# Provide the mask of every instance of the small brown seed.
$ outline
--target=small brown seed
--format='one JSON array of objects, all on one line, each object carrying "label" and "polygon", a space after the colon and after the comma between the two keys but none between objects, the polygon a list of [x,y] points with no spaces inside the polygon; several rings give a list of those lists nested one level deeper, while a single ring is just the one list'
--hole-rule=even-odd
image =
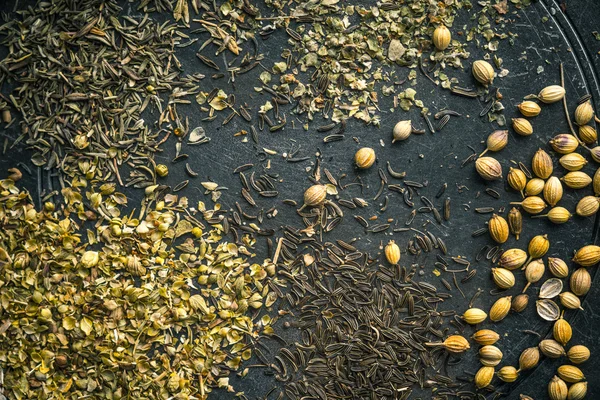
[{"label": "small brown seed", "polygon": [[561,317],[561,318],[557,320],[554,324],[553,329],[553,336],[555,340],[564,346],[568,343],[572,336],[572,329],[569,323]]},{"label": "small brown seed", "polygon": [[499,299],[493,304],[490,310],[489,314],[490,320],[494,322],[498,322],[504,319],[508,314],[511,308],[511,304],[512,296],[507,296]]},{"label": "small brown seed", "polygon": [[546,339],[539,342],[539,347],[542,353],[547,357],[554,359],[558,358],[562,356],[566,355],[564,347],[559,343],[555,340],[551,339]]},{"label": "small brown seed", "polygon": [[540,114],[541,110],[540,106],[536,103],[532,101],[524,101],[517,106],[522,115],[526,117],[534,117]]},{"label": "small brown seed", "polygon": [[547,152],[540,148],[534,155],[532,159],[532,169],[535,175],[542,179],[546,179],[552,175],[553,169],[553,164],[552,160],[550,156]]},{"label": "small brown seed", "polygon": [[597,213],[600,207],[600,199],[594,196],[584,196],[578,203],[576,207],[576,211],[577,215],[584,217],[588,217],[593,215]]},{"label": "small brown seed", "polygon": [[534,368],[538,365],[540,357],[540,353],[537,347],[532,347],[524,349],[519,358],[519,371],[529,370]]},{"label": "small brown seed", "polygon": [[500,337],[497,333],[491,330],[487,329],[483,329],[475,332],[471,337],[472,339],[480,345],[492,345],[498,341]]},{"label": "small brown seed", "polygon": [[567,399],[570,400],[584,400],[587,394],[587,392],[588,382],[577,382],[569,387]]},{"label": "small brown seed", "polygon": [[541,90],[538,95],[538,99],[544,103],[549,104],[562,100],[565,94],[565,90],[562,86],[558,85],[550,85]]},{"label": "small brown seed", "polygon": [[582,266],[587,267],[592,266],[600,262],[600,246],[594,245],[587,245],[577,250],[577,251],[572,261]]},{"label": "small brown seed", "polygon": [[486,180],[497,180],[502,178],[502,168],[499,162],[495,159],[491,157],[481,157],[477,159],[475,165],[477,171],[482,178]]},{"label": "small brown seed", "polygon": [[515,132],[520,135],[523,136],[529,136],[533,134],[533,128],[531,124],[527,119],[523,118],[513,118],[512,121],[512,126]]},{"label": "small brown seed", "polygon": [[571,290],[575,295],[580,296],[586,295],[591,286],[591,277],[589,273],[586,268],[580,268],[572,273],[570,280],[570,286]]},{"label": "small brown seed", "polygon": [[600,195],[600,168],[598,168],[595,173],[593,179],[593,189],[594,193],[596,196]]},{"label": "small brown seed", "polygon": [[513,311],[520,313],[520,312],[524,311],[528,304],[529,300],[529,296],[526,294],[520,294],[513,298],[511,307]]},{"label": "small brown seed", "polygon": [[559,164],[569,171],[576,171],[582,169],[588,162],[581,154],[577,153],[569,153],[571,154],[566,154],[562,156],[559,160]]},{"label": "small brown seed", "polygon": [[509,270],[504,268],[492,268],[492,276],[495,283],[499,288],[504,289],[509,289],[515,285],[515,277],[513,273]]},{"label": "small brown seed", "polygon": [[371,167],[375,162],[376,158],[375,151],[371,148],[365,147],[358,150],[355,155],[355,163],[358,168],[363,169],[367,169]]},{"label": "small brown seed", "polygon": [[562,259],[553,257],[548,257],[548,268],[552,275],[558,278],[567,278],[569,271],[569,269],[566,263]]},{"label": "small brown seed", "polygon": [[575,364],[580,364],[586,362],[590,357],[590,350],[586,346],[582,345],[575,345],[570,348],[567,354],[570,361]]},{"label": "small brown seed", "polygon": [[508,240],[509,232],[508,224],[506,220],[502,217],[494,213],[488,223],[488,227],[491,238],[496,242],[501,244],[506,242]]},{"label": "small brown seed", "polygon": [[572,309],[583,309],[581,305],[581,300],[574,293],[570,292],[564,292],[559,295],[560,302],[565,308]]},{"label": "small brown seed", "polygon": [[581,381],[585,379],[585,377],[583,373],[578,367],[570,365],[563,365],[558,368],[558,376],[565,381],[569,383],[575,383]]},{"label": "small brown seed", "polygon": [[508,383],[516,381],[518,379],[519,373],[515,367],[511,366],[503,366],[496,374],[500,380],[501,380]]},{"label": "small brown seed", "polygon": [[493,378],[495,372],[494,367],[490,366],[484,366],[479,369],[474,378],[475,384],[479,389],[484,388],[490,385]]},{"label": "small brown seed", "polygon": [[510,211],[508,215],[508,221],[509,229],[511,234],[515,235],[516,240],[519,240],[520,235],[522,232],[522,215],[520,211],[514,206]]},{"label": "small brown seed", "polygon": [[567,400],[568,390],[566,383],[563,380],[556,376],[554,376],[548,386],[548,393],[551,400]]}]

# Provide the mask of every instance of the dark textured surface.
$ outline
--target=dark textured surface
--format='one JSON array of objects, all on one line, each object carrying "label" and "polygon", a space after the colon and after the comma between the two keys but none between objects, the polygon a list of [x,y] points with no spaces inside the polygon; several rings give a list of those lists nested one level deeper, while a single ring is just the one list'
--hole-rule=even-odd
[{"label": "dark textured surface", "polygon": [[[279,154],[271,157],[271,170],[280,174],[281,182],[276,186],[281,195],[276,199],[257,199],[260,207],[267,209],[276,204],[280,215],[264,224],[275,229],[287,224],[299,226],[301,222],[294,209],[281,203],[281,199],[292,198],[300,201],[304,188],[310,184],[305,171],[311,167],[316,153],[322,153],[322,165],[336,176],[347,173],[346,183],[360,177],[367,186],[361,195],[358,185],[340,193],[340,198],[365,197],[372,206],[356,212],[366,217],[378,215],[380,220],[393,217],[401,227],[411,211],[397,193],[389,192],[390,205],[385,213],[378,213],[381,200],[371,201],[380,186],[376,168],[357,173],[352,166],[352,155],[358,147],[369,146],[376,149],[379,167],[389,160],[396,171],[407,171],[407,179],[429,183],[420,193],[433,200],[443,182],[449,184],[445,195],[434,202],[439,208],[447,195],[452,199],[452,219],[439,226],[430,214],[418,215],[413,225],[417,229],[427,229],[444,239],[451,254],[473,260],[481,247],[490,243],[488,235],[472,239],[471,232],[484,226],[490,215],[475,214],[474,207],[509,208],[508,201],[519,201],[519,194],[504,191],[505,182],[485,183],[475,173],[473,163],[461,169],[461,162],[472,153],[468,145],[480,152],[485,148],[481,143],[496,126],[477,116],[483,107],[478,101],[454,96],[418,75],[417,95],[434,113],[447,107],[464,114],[462,118],[452,119],[442,132],[411,137],[407,142],[391,145],[391,129],[398,120],[411,118],[419,128],[425,126],[417,111],[390,111],[393,99],[381,97],[382,123],[380,129],[349,121],[345,141],[323,145],[323,134],[314,131],[321,121],[315,121],[307,132],[303,130],[304,116],[288,116],[288,122],[294,119],[296,130],[289,126],[277,133],[260,132],[258,148],[232,134],[250,126],[239,117],[222,128],[221,123],[226,113],[210,123],[202,123],[194,106],[180,107],[180,115],[189,115],[191,127],[203,125],[212,140],[208,145],[183,147],[193,169],[200,173],[181,194],[189,197],[192,203],[199,200],[210,201],[198,188],[199,183],[209,177],[230,189],[223,193],[221,204],[230,209],[239,200],[240,180],[230,172],[237,166],[248,162],[256,164],[257,173],[263,170],[256,157],[263,147],[276,150]],[[505,28],[518,35],[513,46],[503,40],[497,53],[510,73],[507,77],[494,81],[502,93],[507,119],[517,116],[516,106],[526,94],[536,93],[546,85],[559,83],[559,62],[564,63],[569,106],[573,111],[578,97],[589,92],[594,96],[596,110],[599,104],[598,75],[600,71],[600,44],[590,32],[599,29],[600,4],[593,0],[568,1],[565,16],[553,0],[543,0],[511,16],[515,23]],[[525,215],[523,236],[517,243],[512,236],[503,248],[518,247],[525,249],[530,237],[547,232],[551,242],[550,255],[570,260],[573,250],[593,240],[593,218],[576,218],[561,227],[542,219],[530,219]],[[503,336],[498,345],[504,353],[503,365],[516,365],[521,350],[538,344],[539,338],[522,332],[525,328],[547,334],[552,326],[535,315],[535,297],[540,283],[529,289],[530,305],[522,314],[512,313],[499,324],[486,323],[481,326],[496,330]],[[494,156],[502,163],[505,175],[512,160],[527,163],[539,146],[550,151],[547,141],[554,135],[568,131],[561,103],[543,106],[542,114],[533,120],[534,135],[525,139],[511,132],[508,147]],[[584,311],[565,313],[574,328],[571,344],[584,344],[592,349],[593,359],[600,351],[600,312],[594,299],[600,298],[600,289],[597,281],[584,301]],[[518,399],[519,392],[528,394],[537,400],[547,398],[546,385],[563,360],[544,359],[536,369],[525,373],[512,385],[497,386],[510,399]],[[463,286],[465,300],[455,288],[450,292],[454,297],[439,308],[465,311],[469,298],[480,288],[486,291],[474,305],[487,311],[498,297],[487,294],[492,287],[489,261],[472,264],[478,271],[476,277]],[[393,238],[403,247],[412,234],[408,232],[391,235],[367,234],[350,216],[326,240],[360,238],[358,247],[376,254],[382,244]],[[260,71],[256,70],[237,80],[234,89],[224,80],[204,79],[202,89],[208,92],[214,87],[219,87],[251,105],[254,111],[269,98],[254,91]],[[272,377],[264,376],[261,369],[252,369],[246,378],[233,381],[236,389],[253,398],[263,395],[277,383]],[[170,165],[175,143],[170,140],[156,160],[170,166],[169,184],[174,185],[187,177],[183,164]],[[589,381],[589,399],[600,398],[600,364],[591,361],[581,366]],[[278,60],[285,34],[279,32],[258,43],[267,60]],[[197,49],[195,45],[179,52],[186,71],[210,74],[194,55]],[[453,279],[448,273],[436,278],[433,272],[434,253],[418,257],[418,263],[425,265],[423,279],[441,288],[440,278]],[[576,192],[565,187],[565,195],[560,204],[572,211],[580,197],[591,194],[591,187]],[[0,162],[2,172],[19,161],[28,159],[28,152],[19,149],[10,151]],[[456,368],[456,374],[477,371],[476,351],[472,350]],[[447,70],[447,75],[458,77],[463,86],[474,86],[469,70]],[[281,154],[299,148],[297,157],[310,156],[312,160],[300,163],[286,163]],[[32,176],[25,176],[22,182],[36,199],[36,170]],[[516,271],[517,285],[504,295],[517,295],[522,289],[526,281],[520,272]],[[495,188],[503,194],[499,201],[484,193],[486,187]],[[15,138],[19,128],[15,124],[8,132],[0,131],[0,136]],[[482,51],[472,46],[471,57],[465,64],[483,55]],[[134,208],[141,194],[129,191],[131,204]],[[564,173],[553,153],[556,176]],[[401,79],[409,73],[407,69],[397,67],[397,74]],[[592,176],[597,166],[591,161],[585,170]],[[217,392],[214,398],[231,399],[232,394]],[[464,14],[456,26],[461,28],[469,16]],[[282,335],[293,338],[294,332],[282,331]],[[475,329],[467,328],[465,334],[470,335]],[[263,238],[258,246],[264,248]],[[458,185],[467,186],[460,191]]]}]

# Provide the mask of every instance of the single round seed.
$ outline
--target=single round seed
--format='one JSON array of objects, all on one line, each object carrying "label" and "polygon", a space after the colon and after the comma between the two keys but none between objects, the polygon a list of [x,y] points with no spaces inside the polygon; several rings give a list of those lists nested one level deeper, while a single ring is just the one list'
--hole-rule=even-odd
[{"label": "single round seed", "polygon": [[357,167],[361,169],[367,169],[371,167],[375,162],[376,158],[375,151],[371,148],[365,147],[360,149],[356,152],[354,160]]},{"label": "single round seed", "polygon": [[567,355],[570,361],[575,364],[580,364],[586,362],[590,357],[590,350],[586,346],[582,345],[576,345],[571,347],[567,353]]}]

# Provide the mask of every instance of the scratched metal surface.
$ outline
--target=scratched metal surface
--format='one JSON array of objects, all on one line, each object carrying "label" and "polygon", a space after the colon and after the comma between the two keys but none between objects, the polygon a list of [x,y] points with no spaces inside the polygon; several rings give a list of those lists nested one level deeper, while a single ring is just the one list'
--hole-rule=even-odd
[{"label": "scratched metal surface", "polygon": [[[323,155],[323,165],[335,175],[348,174],[347,183],[359,176],[367,186],[362,194],[357,186],[340,193],[341,199],[361,196],[370,201],[372,207],[357,211],[365,217],[395,218],[402,227],[410,212],[397,194],[389,193],[390,205],[385,213],[378,213],[380,201],[371,201],[380,186],[376,168],[357,173],[352,166],[352,154],[361,146],[375,147],[380,167],[389,159],[395,170],[406,170],[408,179],[429,182],[420,193],[433,199],[442,183],[448,183],[446,194],[452,199],[452,219],[442,225],[426,222],[432,216],[419,214],[414,225],[444,238],[451,254],[473,260],[479,249],[490,241],[487,236],[472,238],[471,232],[484,226],[489,215],[478,215],[472,210],[476,207],[508,207],[508,201],[518,201],[518,194],[504,191],[505,182],[485,183],[476,175],[473,164],[461,169],[461,162],[472,153],[468,144],[480,151],[485,147],[480,143],[496,126],[477,116],[483,106],[476,100],[459,98],[435,86],[419,74],[418,96],[434,112],[448,107],[459,111],[464,117],[452,120],[441,133],[412,136],[407,142],[390,145],[390,132],[396,121],[410,117],[421,127],[425,127],[417,112],[390,111],[392,98],[381,98],[382,128],[368,127],[350,121],[344,142],[322,144],[324,134],[301,129],[303,118],[294,116],[296,130],[289,125],[278,133],[260,132],[259,148],[265,147],[278,151],[279,155],[271,157],[271,170],[280,174],[281,182],[276,186],[281,195],[276,199],[258,199],[259,208],[279,207],[279,216],[265,222],[265,226],[278,230],[283,224],[297,225],[301,223],[293,208],[281,204],[281,199],[292,198],[300,201],[304,188],[310,184],[304,171],[311,168],[317,151]],[[517,115],[515,107],[526,94],[535,93],[545,85],[559,82],[559,63],[564,62],[570,110],[574,109],[577,98],[588,92],[594,95],[596,110],[599,105],[600,44],[590,33],[598,28],[597,21],[600,16],[600,4],[593,0],[569,0],[565,15],[554,0],[542,0],[515,15],[515,24],[508,28],[519,35],[513,46],[503,41],[499,52],[510,72],[508,76],[495,82],[504,96],[505,115],[509,118]],[[198,188],[199,182],[210,178],[229,188],[222,196],[221,203],[229,209],[240,199],[240,182],[231,172],[236,166],[246,163],[257,163],[258,149],[232,134],[250,126],[239,118],[221,128],[222,117],[210,123],[203,123],[191,107],[180,107],[180,114],[189,116],[191,127],[203,125],[211,139],[210,144],[184,149],[190,156],[190,165],[201,174],[181,193],[193,201],[208,200]],[[548,233],[551,243],[550,255],[570,260],[572,250],[595,239],[594,219],[574,218],[570,223],[558,227],[542,219],[526,219],[522,237],[517,243],[512,237],[504,247],[526,247],[529,239],[537,234]],[[511,160],[528,162],[538,147],[548,148],[547,140],[556,134],[567,131],[562,104],[543,106],[543,114],[533,120],[535,134],[527,139],[511,133],[509,146],[497,155],[506,173]],[[521,332],[524,328],[547,333],[552,325],[536,317],[534,304],[532,300],[523,314],[512,314],[499,324],[482,324],[504,334],[498,345],[504,353],[503,365],[517,365],[518,356],[524,348],[537,345],[539,338]],[[600,286],[597,281],[583,303],[585,311],[565,314],[575,329],[571,344],[584,343],[595,353],[600,352],[600,312],[592,299],[600,298]],[[517,399],[519,393],[526,393],[536,399],[547,399],[546,385],[562,361],[544,359],[536,369],[526,373],[513,385],[497,385],[511,399]],[[393,238],[399,243],[407,243],[410,233],[384,234],[366,234],[352,218],[347,218],[327,240],[360,238],[359,247],[377,254],[381,243]],[[204,90],[220,87],[251,105],[255,110],[269,98],[253,91],[259,70],[235,81],[235,90],[224,80],[204,79]],[[468,301],[479,287],[488,292],[492,287],[489,262],[474,263],[478,272],[475,278],[463,286],[466,300],[455,289],[450,292],[454,297],[439,308],[464,310]],[[262,397],[278,382],[254,368],[245,379],[232,378],[232,384],[250,398]],[[600,398],[600,363],[588,362],[582,368],[590,382],[588,399]],[[267,59],[278,59],[283,41],[287,40],[284,34],[277,33],[265,41],[258,42]],[[196,45],[179,52],[186,71],[212,74],[195,57]],[[433,274],[434,253],[420,256],[419,263],[426,265],[422,279],[442,288],[439,278]],[[0,159],[0,172],[29,156],[26,150],[18,148]],[[561,205],[573,210],[579,198],[592,193],[590,189],[575,192],[567,188]],[[458,372],[475,372],[479,366],[475,351],[471,351],[457,368]],[[181,163],[170,167],[169,183],[173,185],[188,178]],[[297,157],[310,156],[312,161],[295,164],[286,162],[280,155],[299,147]],[[449,75],[458,77],[465,87],[474,85],[469,71],[449,70]],[[169,142],[156,161],[168,164],[174,153],[174,142]],[[23,183],[37,199],[37,176],[24,176]],[[475,305],[487,310],[497,298],[486,294],[480,297]],[[504,295],[519,293],[525,282],[522,275],[517,274],[517,285]],[[499,201],[483,193],[487,186],[503,192]],[[7,131],[0,131],[0,137],[15,138],[19,130],[16,125]],[[283,336],[292,340],[298,332],[282,330],[281,323],[277,329]],[[134,207],[140,197],[140,192],[126,191]],[[232,394],[216,391],[214,399],[230,399]],[[484,54],[473,46],[471,61]],[[409,71],[398,68],[397,73],[402,79]],[[596,166],[591,163],[585,170],[592,175]],[[131,16],[137,13],[126,4],[125,9]],[[532,296],[539,289],[539,284],[527,292]],[[13,1],[6,1],[6,9],[12,9]],[[556,162],[558,176],[564,174]],[[455,25],[462,26],[468,16]],[[434,203],[441,207],[443,198]],[[262,238],[258,248],[265,248]]]}]

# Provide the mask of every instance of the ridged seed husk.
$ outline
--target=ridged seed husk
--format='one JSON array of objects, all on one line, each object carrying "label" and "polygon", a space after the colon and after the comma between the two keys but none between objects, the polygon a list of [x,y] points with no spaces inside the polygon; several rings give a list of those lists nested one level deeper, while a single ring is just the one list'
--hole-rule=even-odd
[{"label": "ridged seed husk", "polygon": [[393,138],[392,143],[395,143],[397,141],[403,141],[409,138],[411,134],[412,130],[412,124],[410,120],[405,120],[397,122],[393,129]]},{"label": "ridged seed husk", "polygon": [[502,217],[496,214],[493,214],[488,223],[488,227],[491,238],[496,242],[500,244],[504,243],[508,240],[509,232],[508,224],[506,220]]},{"label": "ridged seed husk", "polygon": [[537,347],[530,347],[523,350],[519,358],[519,371],[528,370],[534,368],[538,365],[540,357],[540,353]]},{"label": "ridged seed husk", "polygon": [[528,100],[521,103],[517,106],[522,115],[526,117],[534,117],[540,114],[541,110],[541,107],[536,103],[532,101]]},{"label": "ridged seed husk", "polygon": [[543,199],[537,196],[532,196],[524,198],[522,202],[511,202],[512,205],[518,204],[528,213],[533,215],[541,213],[545,209],[546,205]]},{"label": "ridged seed husk", "polygon": [[475,376],[474,380],[475,384],[479,389],[484,388],[490,385],[493,378],[495,372],[494,367],[490,366],[482,366],[478,371]]},{"label": "ridged seed husk", "polygon": [[561,318],[554,323],[553,330],[553,336],[555,340],[564,346],[569,342],[572,336],[572,330],[571,326],[567,321]]},{"label": "ridged seed husk", "polygon": [[579,143],[576,137],[570,134],[560,134],[552,138],[549,142],[551,146],[557,153],[564,154],[568,154],[573,152],[578,148]]},{"label": "ridged seed husk", "polygon": [[507,176],[507,181],[510,186],[515,190],[520,192],[525,189],[527,183],[527,179],[525,173],[521,170],[517,168],[510,167]]},{"label": "ridged seed husk", "polygon": [[586,362],[590,357],[590,350],[586,346],[582,345],[574,345],[567,351],[567,356],[572,363],[576,364],[580,364]]},{"label": "ridged seed husk", "polygon": [[525,195],[528,196],[535,196],[539,195],[543,191],[545,183],[544,179],[538,178],[531,178],[527,183],[525,187]]},{"label": "ridged seed husk", "polygon": [[586,398],[587,392],[588,382],[577,382],[569,387],[568,391],[568,395],[567,399],[570,400],[583,400]]},{"label": "ridged seed husk", "polygon": [[451,40],[451,34],[449,29],[444,25],[439,25],[434,31],[432,38],[432,41],[437,50],[442,51],[446,49],[449,45]]},{"label": "ridged seed husk", "polygon": [[567,354],[564,348],[560,343],[555,340],[551,339],[543,339],[539,344],[540,351],[548,358],[556,359]]},{"label": "ridged seed husk", "polygon": [[528,253],[531,258],[541,258],[546,254],[549,249],[550,243],[548,239],[546,234],[542,235],[537,235],[533,237],[530,241],[528,245]]},{"label": "ridged seed husk", "polygon": [[567,400],[568,390],[566,383],[563,380],[556,376],[554,376],[550,382],[548,386],[548,394],[551,400]]},{"label": "ridged seed husk", "polygon": [[371,167],[375,162],[376,158],[375,151],[371,148],[365,147],[358,150],[355,155],[355,163],[358,168],[363,169],[367,169]]},{"label": "ridged seed husk", "polygon": [[553,207],[562,199],[563,193],[563,188],[561,183],[558,177],[552,175],[546,182],[544,186],[543,192],[543,196],[546,201],[549,205]]},{"label": "ridged seed husk", "polygon": [[507,296],[498,299],[492,306],[489,313],[490,320],[494,322],[498,322],[504,319],[508,314],[511,308],[511,304],[512,296]]},{"label": "ridged seed husk", "polygon": [[501,381],[509,383],[517,380],[519,376],[519,373],[515,367],[511,366],[503,366],[496,374]]},{"label": "ridged seed husk", "polygon": [[485,366],[489,366],[493,367],[499,364],[503,358],[503,354],[501,350],[497,347],[493,345],[487,345],[480,348],[479,351],[480,362]]},{"label": "ridged seed husk", "polygon": [[528,288],[530,284],[538,282],[542,277],[545,271],[545,266],[543,260],[539,259],[535,259],[528,264],[525,269],[525,277],[528,283],[523,292]]},{"label": "ridged seed husk", "polygon": [[561,279],[555,278],[550,278],[545,281],[542,285],[540,289],[538,297],[545,299],[549,299],[554,298],[560,294],[563,288],[563,283]]},{"label": "ridged seed husk", "polygon": [[450,335],[443,343],[444,347],[448,352],[457,354],[465,351],[469,349],[470,347],[469,343],[468,343],[467,339],[462,336],[458,335]]},{"label": "ridged seed husk", "polygon": [[596,163],[600,163],[600,146],[596,146],[591,149],[589,149],[590,155],[592,158]]},{"label": "ridged seed husk", "polygon": [[576,124],[581,126],[587,124],[593,118],[594,114],[594,109],[589,100],[585,102],[578,105],[574,113],[574,117]]},{"label": "ridged seed husk", "polygon": [[487,318],[487,314],[482,310],[478,308],[470,308],[464,312],[463,317],[466,323],[470,325],[474,325],[478,324],[482,322]]},{"label": "ridged seed husk", "polygon": [[577,251],[572,261],[582,266],[587,267],[592,266],[600,262],[600,246],[594,245],[587,245],[577,250]]},{"label": "ridged seed husk", "polygon": [[546,179],[552,175],[553,169],[553,164],[552,160],[550,156],[547,152],[540,148],[539,148],[532,158],[532,170],[536,176],[542,179]]},{"label": "ridged seed husk", "polygon": [[581,154],[577,153],[564,154],[559,160],[559,164],[560,163],[562,167],[569,171],[577,171],[583,168],[589,162]]},{"label": "ridged seed husk", "polygon": [[520,135],[523,136],[529,136],[533,134],[533,128],[531,124],[527,119],[523,118],[513,118],[512,121],[512,126],[515,132]]},{"label": "ridged seed husk", "polygon": [[554,301],[547,299],[542,299],[537,301],[536,302],[536,309],[539,316],[544,319],[548,321],[555,321],[559,319],[560,315],[560,309],[558,305]]},{"label": "ridged seed husk", "polygon": [[586,294],[589,290],[591,286],[591,277],[589,273],[586,268],[579,268],[571,274],[570,283],[570,288],[573,293],[578,296],[582,296]]},{"label": "ridged seed husk", "polygon": [[498,262],[499,266],[506,269],[511,270],[517,269],[523,266],[527,258],[527,254],[524,250],[517,248],[512,248],[503,252]]},{"label": "ridged seed husk", "polygon": [[598,196],[600,195],[600,168],[598,168],[595,173],[593,177],[593,190],[595,195]]},{"label": "ridged seed husk", "polygon": [[505,148],[508,142],[508,130],[496,130],[489,135],[486,142],[487,150],[495,152],[499,151]]},{"label": "ridged seed husk", "polygon": [[582,171],[571,171],[561,178],[560,179],[569,187],[573,189],[581,189],[587,186],[592,182],[592,178],[586,173]]},{"label": "ridged seed husk", "polygon": [[571,292],[564,292],[558,295],[561,303],[565,308],[572,309],[583,309],[581,305],[581,301],[578,296]]},{"label": "ridged seed husk", "polygon": [[504,268],[492,268],[492,275],[494,282],[499,288],[503,289],[507,289],[512,288],[515,284],[515,277],[513,273],[509,270]]},{"label": "ridged seed husk", "polygon": [[477,81],[485,85],[492,83],[494,78],[494,70],[491,64],[484,60],[475,60],[472,65],[472,71],[473,75]]},{"label": "ridged seed husk", "polygon": [[387,261],[391,264],[394,265],[398,264],[401,258],[401,254],[399,246],[392,240],[390,240],[390,241],[386,246],[384,250]]},{"label": "ridged seed husk", "polygon": [[581,381],[585,379],[583,372],[578,367],[570,365],[563,365],[558,368],[558,376],[565,381],[569,383],[575,383]]},{"label": "ridged seed husk", "polygon": [[565,207],[557,206],[548,211],[547,216],[550,221],[555,224],[563,224],[569,221],[572,215]]},{"label": "ridged seed husk", "polygon": [[318,184],[310,187],[305,191],[304,196],[304,204],[308,206],[316,206],[320,205],[324,203],[326,199],[327,191],[326,186]]},{"label": "ridged seed husk", "polygon": [[577,215],[584,217],[588,217],[596,214],[600,207],[600,199],[594,196],[584,196],[578,203],[576,207],[576,211]]},{"label": "ridged seed husk", "polygon": [[520,211],[514,206],[510,211],[508,215],[508,220],[509,230],[511,234],[515,235],[516,240],[519,240],[520,235],[522,232],[522,215]]},{"label": "ridged seed husk", "polygon": [[551,85],[542,89],[537,96],[538,99],[544,103],[549,104],[561,101],[565,94],[565,90],[562,86],[558,85]]},{"label": "ridged seed husk", "polygon": [[475,332],[471,337],[471,338],[480,345],[492,345],[498,341],[500,337],[497,333],[489,329],[483,329]]},{"label": "ridged seed husk", "polygon": [[511,308],[514,311],[519,313],[525,310],[528,304],[529,300],[529,296],[526,294],[522,293],[514,297],[512,301]]},{"label": "ridged seed husk", "polygon": [[581,141],[588,145],[595,143],[597,140],[597,132],[592,126],[586,125],[584,125],[579,127],[578,131],[578,135]]},{"label": "ridged seed husk", "polygon": [[493,180],[497,180],[502,178],[502,168],[499,162],[495,159],[491,157],[481,157],[476,160],[475,166],[478,173],[483,179],[492,181]]}]

